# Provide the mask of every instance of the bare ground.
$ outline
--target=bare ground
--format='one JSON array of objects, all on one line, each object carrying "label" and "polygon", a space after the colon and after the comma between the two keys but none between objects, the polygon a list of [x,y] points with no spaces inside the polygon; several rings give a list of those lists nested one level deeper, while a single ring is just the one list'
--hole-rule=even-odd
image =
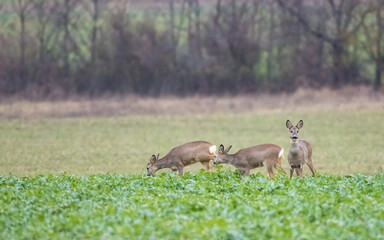
[{"label": "bare ground", "polygon": [[153,115],[173,115],[223,113],[264,112],[317,111],[330,111],[357,110],[366,109],[371,110],[384,111],[384,96],[383,92],[373,92],[370,88],[362,87],[347,87],[340,90],[333,90],[325,88],[316,91],[305,89],[301,89],[292,94],[282,94],[276,95],[264,94],[218,97],[197,96],[182,98],[173,97],[147,98],[131,95],[122,97],[110,96],[96,99],[92,99],[81,97],[72,97],[64,100],[54,101],[30,101],[18,98],[4,99],[0,100],[0,119],[27,118],[48,118],[106,116]]}]

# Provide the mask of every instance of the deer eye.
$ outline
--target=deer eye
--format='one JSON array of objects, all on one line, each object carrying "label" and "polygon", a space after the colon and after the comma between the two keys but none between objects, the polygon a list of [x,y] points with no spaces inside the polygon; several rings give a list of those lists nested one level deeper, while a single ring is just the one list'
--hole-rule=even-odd
[{"label": "deer eye", "polygon": [[299,131],[296,132],[299,133]]},{"label": "deer eye", "polygon": [[290,132],[293,133],[292,129]]}]

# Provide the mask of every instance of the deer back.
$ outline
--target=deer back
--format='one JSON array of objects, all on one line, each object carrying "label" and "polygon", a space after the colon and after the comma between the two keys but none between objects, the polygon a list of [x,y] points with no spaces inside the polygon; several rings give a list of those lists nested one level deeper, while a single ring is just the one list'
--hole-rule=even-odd
[{"label": "deer back", "polygon": [[216,155],[216,146],[211,143],[204,141],[195,141],[197,142],[192,142],[181,145],[172,149],[164,158],[171,164],[175,162],[179,163],[185,166],[198,162],[213,160]]},{"label": "deer back", "polygon": [[263,145],[259,145],[247,148],[242,149],[237,152],[236,155],[237,162],[241,163],[242,165],[246,165],[252,168],[254,168],[262,166],[267,162],[275,162],[283,153],[283,149],[280,147],[276,145],[272,144],[261,144]]}]

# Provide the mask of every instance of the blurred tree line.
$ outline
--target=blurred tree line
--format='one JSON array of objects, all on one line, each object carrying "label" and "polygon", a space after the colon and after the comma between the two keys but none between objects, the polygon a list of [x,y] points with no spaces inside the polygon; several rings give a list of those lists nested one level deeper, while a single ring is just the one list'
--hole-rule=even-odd
[{"label": "blurred tree line", "polygon": [[316,88],[324,86],[339,87],[349,84],[371,84],[375,90],[380,89],[384,61],[383,16],[384,0],[146,0],[3,0],[0,4],[0,91],[2,95],[20,95],[42,97],[58,94],[81,94],[96,96],[108,93],[131,93],[154,96],[170,94],[174,95],[243,93],[266,91],[270,92],[293,91],[300,86]]}]

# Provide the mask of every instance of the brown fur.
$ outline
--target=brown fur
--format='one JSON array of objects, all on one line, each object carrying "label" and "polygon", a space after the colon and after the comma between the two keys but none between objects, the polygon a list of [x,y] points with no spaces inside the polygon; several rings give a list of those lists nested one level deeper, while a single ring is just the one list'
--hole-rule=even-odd
[{"label": "brown fur", "polygon": [[299,139],[299,129],[301,129],[303,125],[303,121],[301,119],[296,126],[293,126],[289,120],[287,120],[286,125],[290,132],[291,146],[288,155],[288,161],[291,166],[290,173],[290,178],[292,178],[294,169],[296,172],[297,176],[302,177],[303,166],[306,162],[311,171],[313,176],[315,176],[316,171],[313,165],[312,158],[312,147],[308,141]]},{"label": "brown fur", "polygon": [[248,176],[251,169],[261,167],[265,165],[267,169],[270,178],[274,177],[273,167],[277,169],[281,169],[285,172],[281,165],[281,161],[283,157],[283,153],[280,157],[278,157],[280,152],[282,148],[276,145],[272,144],[263,144],[247,148],[241,149],[234,154],[228,154],[229,151],[232,146],[228,147],[225,151],[223,145],[220,145],[217,156],[214,162],[216,164],[224,163],[231,164],[239,170],[243,176]]},{"label": "brown fur", "polygon": [[190,142],[174,148],[165,156],[159,160],[159,156],[152,155],[149,163],[147,169],[147,175],[150,176],[154,174],[157,171],[164,168],[169,168],[174,171],[178,171],[180,176],[183,176],[183,167],[199,162],[209,171],[211,171],[210,161],[215,159],[216,155],[215,153],[211,154],[208,149],[215,144],[204,141],[196,141],[194,142]]}]

